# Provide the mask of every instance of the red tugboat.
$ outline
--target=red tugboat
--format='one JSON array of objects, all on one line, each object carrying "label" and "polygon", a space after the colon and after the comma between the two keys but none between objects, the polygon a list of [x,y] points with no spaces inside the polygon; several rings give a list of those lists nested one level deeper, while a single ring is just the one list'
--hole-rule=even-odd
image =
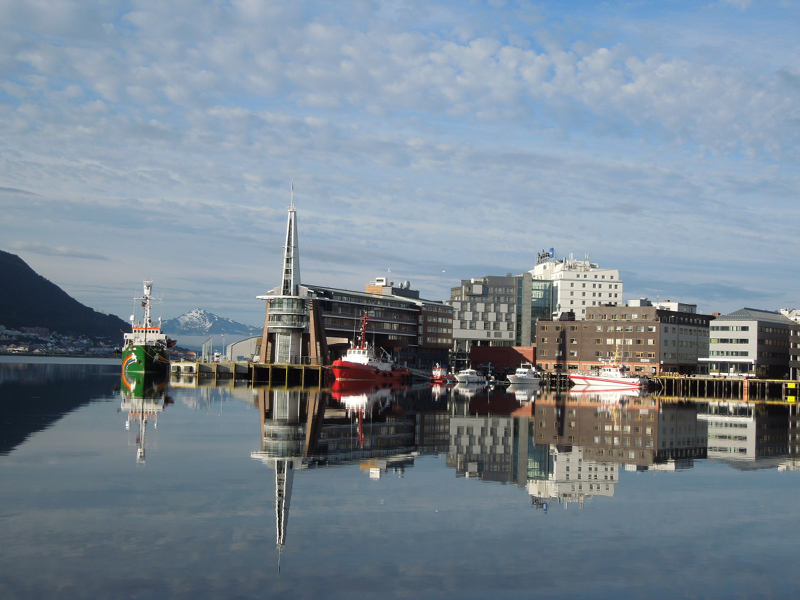
[{"label": "red tugboat", "polygon": [[376,356],[374,346],[368,345],[366,332],[368,317],[365,313],[361,320],[362,324],[359,347],[351,346],[344,357],[336,360],[332,365],[332,369],[337,381],[369,381],[378,383],[401,382],[406,382],[411,380],[412,375],[408,368],[397,366],[388,354],[384,351],[384,356],[380,357]]}]

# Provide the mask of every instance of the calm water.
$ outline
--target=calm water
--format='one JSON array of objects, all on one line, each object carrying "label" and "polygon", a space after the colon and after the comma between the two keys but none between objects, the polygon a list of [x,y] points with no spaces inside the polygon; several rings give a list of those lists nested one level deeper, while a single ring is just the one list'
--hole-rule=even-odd
[{"label": "calm water", "polygon": [[528,405],[526,393],[415,389],[306,394],[239,387],[183,387],[121,378],[117,364],[0,364],[0,598],[95,598],[408,597],[412,598],[647,597],[797,597],[800,577],[795,567],[800,531],[797,515],[800,479],[789,438],[797,433],[793,406],[664,405],[656,398],[627,398],[539,395]]}]

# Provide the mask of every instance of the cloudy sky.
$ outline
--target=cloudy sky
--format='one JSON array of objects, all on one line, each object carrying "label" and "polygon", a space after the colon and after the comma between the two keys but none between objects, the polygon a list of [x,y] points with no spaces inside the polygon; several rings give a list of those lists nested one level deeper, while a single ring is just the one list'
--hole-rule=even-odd
[{"label": "cloudy sky", "polygon": [[418,2],[414,0],[330,2],[232,0],[221,2],[127,0],[8,0],[0,3],[0,249],[18,254],[36,270],[91,307],[126,317],[143,278],[154,277],[168,318],[197,307],[257,325],[263,318],[263,305],[253,297],[278,284],[281,245],[292,179],[298,208],[303,282],[357,289],[389,270],[394,281],[409,280],[426,298],[445,299],[461,278],[529,270],[538,251],[555,246],[558,256],[576,255],[622,271],[626,298],[648,296],[696,302],[703,312],[800,306],[797,262],[800,116],[800,10],[795,3],[774,1],[668,2]]}]

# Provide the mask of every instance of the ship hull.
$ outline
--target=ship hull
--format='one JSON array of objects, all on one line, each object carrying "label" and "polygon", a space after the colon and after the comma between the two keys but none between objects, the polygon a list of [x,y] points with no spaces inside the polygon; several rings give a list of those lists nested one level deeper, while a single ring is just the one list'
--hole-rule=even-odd
[{"label": "ship hull", "polygon": [[597,390],[627,390],[640,389],[646,385],[645,382],[638,378],[609,378],[581,375],[570,375],[570,380],[574,383],[575,387],[596,389]]},{"label": "ship hull", "polygon": [[334,362],[332,369],[337,381],[364,381],[380,383],[387,382],[403,382],[411,379],[411,373],[407,369],[401,368],[397,368],[390,370],[384,370],[377,367],[344,361],[340,359]]},{"label": "ship hull", "polygon": [[122,353],[122,365],[123,373],[138,374],[162,374],[167,372],[169,368],[169,351],[150,345],[133,345],[135,346],[125,348]]},{"label": "ship hull", "polygon": [[514,375],[509,375],[507,378],[512,385],[532,387],[538,387],[540,384],[540,379],[536,377],[522,377]]}]

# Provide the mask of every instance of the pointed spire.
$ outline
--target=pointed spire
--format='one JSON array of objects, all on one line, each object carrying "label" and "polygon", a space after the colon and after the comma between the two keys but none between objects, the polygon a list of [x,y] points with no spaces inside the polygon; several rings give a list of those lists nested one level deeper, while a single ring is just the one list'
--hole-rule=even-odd
[{"label": "pointed spire", "polygon": [[299,253],[298,242],[296,210],[293,198],[293,179],[291,185],[291,203],[288,210],[287,231],[283,255],[283,270],[281,291],[281,295],[288,296],[297,296],[299,292],[298,287],[300,283]]}]

